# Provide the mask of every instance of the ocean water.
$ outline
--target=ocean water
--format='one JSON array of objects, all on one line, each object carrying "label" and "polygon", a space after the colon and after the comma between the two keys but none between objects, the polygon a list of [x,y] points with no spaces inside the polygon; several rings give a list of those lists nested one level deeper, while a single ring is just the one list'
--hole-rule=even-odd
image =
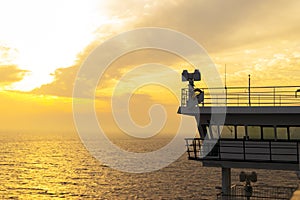
[{"label": "ocean water", "polygon": [[[221,168],[214,168],[202,167],[200,162],[188,160],[185,154],[176,161],[167,167],[151,173],[133,174],[117,171],[108,167],[92,157],[85,148],[76,134],[61,135],[57,134],[12,134],[0,133],[0,199],[156,199],[216,199],[216,194],[220,191],[214,188],[221,185]],[[255,170],[258,175],[258,181],[255,185],[298,186],[298,178],[294,172],[286,171]],[[148,141],[144,141],[131,139],[115,139],[114,142],[124,149],[135,151],[143,151],[158,148],[170,140],[163,138],[155,138]],[[242,169],[233,169],[232,174],[232,183],[238,183],[238,176]],[[249,169],[245,171],[254,171]]]}]

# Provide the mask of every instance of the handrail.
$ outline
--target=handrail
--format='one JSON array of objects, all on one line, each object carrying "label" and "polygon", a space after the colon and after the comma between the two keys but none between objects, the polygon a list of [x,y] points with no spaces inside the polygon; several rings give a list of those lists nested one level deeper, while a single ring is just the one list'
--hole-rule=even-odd
[{"label": "handrail", "polygon": [[[245,161],[264,162],[295,163],[299,163],[299,151],[298,149],[300,141],[280,141],[280,142],[272,140],[247,140],[225,139],[219,139],[212,149],[210,144],[204,144],[203,142],[204,140],[200,138],[186,138],[186,143],[188,155],[189,159],[198,160],[228,160]],[[210,150],[210,152],[206,152],[206,148]],[[255,155],[255,158],[251,157]],[[288,158],[285,156],[291,156]]]},{"label": "handrail", "polygon": [[[200,88],[204,93],[204,101],[202,102],[202,106],[264,106],[300,106],[300,99],[296,92],[300,92],[300,86],[256,86],[252,87],[230,87],[222,88],[218,87],[214,88]],[[188,97],[188,89],[183,87],[182,92],[182,99],[181,106],[187,106]]]},{"label": "handrail", "polygon": [[[251,199],[262,199],[260,200],[268,199],[272,199],[283,200],[290,199],[297,187],[277,186],[257,185],[253,185],[255,186],[252,186],[253,191],[252,192]],[[221,192],[217,194],[217,198],[218,200],[227,199],[249,199],[246,194],[245,191],[245,187],[244,185],[236,184],[231,187],[231,189],[230,194],[226,195]]]}]

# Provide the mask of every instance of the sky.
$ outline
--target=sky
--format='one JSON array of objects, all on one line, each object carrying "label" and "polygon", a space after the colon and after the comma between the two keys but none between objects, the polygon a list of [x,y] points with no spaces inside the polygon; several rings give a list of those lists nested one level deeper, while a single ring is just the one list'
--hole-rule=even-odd
[{"label": "sky", "polygon": [[[243,0],[191,0],[187,1],[179,0],[91,0],[87,1],[55,0],[40,1],[36,0],[0,0],[0,93],[1,121],[0,132],[76,132],[72,116],[72,93],[77,74],[84,61],[97,46],[120,33],[137,28],[150,27],[168,28],[186,34],[202,45],[217,67],[221,77],[224,82],[224,65],[227,65],[227,86],[246,86],[248,74],[251,74],[252,84],[258,86],[265,85],[299,85],[300,79],[300,0],[255,0],[251,1]],[[135,67],[147,63],[159,63],[170,67],[178,72],[185,68],[191,68],[190,64],[179,57],[166,52],[155,50],[142,50],[124,55],[111,64],[97,87],[95,105],[98,118],[107,132],[120,132],[113,118],[110,102],[114,89],[122,77]],[[174,131],[177,127],[179,119],[176,113],[179,103],[172,93],[165,88],[155,85],[141,86],[135,91],[130,102],[130,112],[136,123],[140,125],[145,125],[152,121],[147,113],[152,104],[163,104],[168,117],[166,124],[161,131],[166,133]],[[125,81],[132,82],[139,79],[150,80],[168,78],[163,72],[159,75],[147,70],[143,73],[133,74]],[[122,101],[122,96],[127,92],[125,87],[118,98]]]}]

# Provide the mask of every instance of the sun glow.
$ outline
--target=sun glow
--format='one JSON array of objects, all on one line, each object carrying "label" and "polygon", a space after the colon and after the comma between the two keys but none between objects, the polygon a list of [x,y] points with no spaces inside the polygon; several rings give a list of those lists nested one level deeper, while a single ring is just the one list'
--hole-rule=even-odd
[{"label": "sun glow", "polygon": [[[0,132],[8,130],[21,131],[63,131],[62,127],[71,131],[74,130],[72,110],[72,94],[75,81],[80,65],[93,49],[105,41],[121,33],[137,28],[149,27],[168,28],[187,35],[204,47],[216,65],[221,78],[225,80],[225,65],[227,86],[247,86],[249,73],[251,75],[251,86],[280,85],[298,85],[300,81],[300,30],[298,25],[300,21],[299,9],[300,1],[296,0],[291,0],[287,3],[282,1],[275,1],[271,4],[264,1],[244,1],[238,4],[235,0],[221,1],[216,0],[206,1],[192,0],[188,2],[181,0],[127,0],[123,1],[117,0],[0,0],[0,108],[2,112]],[[117,126],[113,130],[110,125],[115,123],[112,117],[110,102],[113,92],[119,81],[134,68],[144,64],[157,63],[178,71],[178,77],[171,76],[166,73],[156,73],[148,69],[144,72],[134,73],[127,77],[125,85],[118,91],[120,95],[129,93],[128,86],[137,82],[157,80],[164,78],[178,84],[176,92],[180,93],[180,88],[187,86],[180,82],[180,74],[183,69],[193,70],[191,65],[184,60],[167,52],[148,49],[125,54],[113,62],[103,76],[99,78],[99,86],[96,91],[95,107],[110,132],[118,132]],[[163,87],[148,86],[135,91],[134,105],[140,105],[134,110],[137,120],[143,123],[147,121],[145,102],[149,104],[163,102],[172,114],[168,118],[173,118],[175,125],[177,107],[179,103]],[[200,87],[205,87],[205,76],[202,81]],[[173,43],[179,47],[183,45],[178,41]],[[158,41],[165,39],[158,36]],[[140,116],[145,116],[144,121]],[[113,50],[107,49],[108,53]],[[205,66],[194,66],[200,68]]]},{"label": "sun glow", "polygon": [[99,0],[79,1],[63,1],[59,0],[49,1],[40,1],[36,0],[22,1],[10,1],[0,2],[0,23],[1,27],[0,36],[0,43],[5,43],[9,48],[13,49],[17,52],[14,58],[6,58],[11,55],[5,55],[0,53],[0,62],[9,60],[12,64],[16,65],[23,70],[28,70],[23,80],[7,87],[8,89],[28,91],[40,86],[43,84],[52,82],[54,77],[50,75],[58,68],[62,68],[74,65],[77,55],[89,44],[95,39],[95,31],[100,27],[108,23],[114,22],[107,16],[103,5],[103,1]]}]

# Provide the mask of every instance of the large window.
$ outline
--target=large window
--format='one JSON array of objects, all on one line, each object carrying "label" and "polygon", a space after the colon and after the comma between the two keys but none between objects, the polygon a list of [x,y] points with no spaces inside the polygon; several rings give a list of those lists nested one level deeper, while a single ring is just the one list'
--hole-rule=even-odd
[{"label": "large window", "polygon": [[243,126],[237,126],[237,138],[239,139],[243,139],[245,136],[245,127]]},{"label": "large window", "polygon": [[277,127],[276,132],[277,130],[277,139],[282,140],[287,140],[288,138],[288,136],[287,127]]},{"label": "large window", "polygon": [[219,130],[217,125],[210,125],[210,138],[215,139],[219,138]]},{"label": "large window", "polygon": [[[221,138],[227,138],[234,139],[235,137],[235,131],[234,126],[223,126],[223,128],[221,134]],[[222,127],[220,125],[219,129],[220,127],[220,131]]]},{"label": "large window", "polygon": [[261,130],[260,126],[247,126],[247,132],[250,140],[251,139],[261,139]]},{"label": "large window", "polygon": [[300,140],[300,127],[291,127],[289,128],[290,132],[290,139],[293,140]]},{"label": "large window", "polygon": [[274,127],[263,127],[263,139],[272,140],[276,139],[275,138],[275,131]]}]

